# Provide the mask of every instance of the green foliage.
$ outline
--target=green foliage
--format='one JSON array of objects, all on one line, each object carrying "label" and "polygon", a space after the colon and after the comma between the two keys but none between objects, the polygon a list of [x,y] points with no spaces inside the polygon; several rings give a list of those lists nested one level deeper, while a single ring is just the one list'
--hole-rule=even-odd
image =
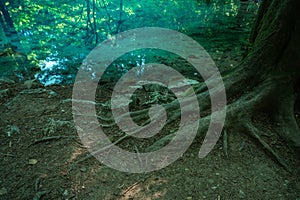
[{"label": "green foliage", "polygon": [[[14,22],[16,30],[20,33],[21,42],[24,47],[31,50],[31,55],[34,55],[36,60],[56,60],[59,64],[62,59],[75,64],[77,59],[79,65],[81,61],[93,47],[110,36],[123,31],[135,28],[153,26],[169,28],[186,33],[192,32],[195,30],[209,32],[210,29],[217,27],[221,30],[227,27],[237,15],[239,6],[236,0],[191,0],[187,1],[179,0],[172,0],[168,1],[154,0],[141,1],[135,0],[126,1],[120,0],[55,0],[29,0],[19,1],[17,0],[8,5],[9,11]],[[203,2],[207,3],[202,6]]]},{"label": "green foliage", "polygon": [[[11,14],[15,24],[17,31],[21,33],[22,41],[25,45],[30,45],[30,49],[36,50],[39,58],[42,59],[53,54],[68,54],[76,56],[76,52],[66,52],[63,48],[72,45],[76,50],[79,55],[83,49],[83,53],[96,45],[95,38],[100,38],[97,42],[103,41],[108,35],[112,35],[118,32],[139,27],[154,26],[170,28],[184,32],[188,31],[192,27],[198,26],[202,27],[206,25],[208,21],[216,20],[216,13],[222,14],[219,17],[227,15],[234,16],[237,14],[237,6],[234,0],[227,0],[224,4],[218,1],[210,2],[206,0],[211,6],[210,8],[206,7],[199,7],[199,1],[179,1],[175,0],[165,1],[152,0],[142,1],[125,1],[120,9],[120,0],[107,1],[109,0],[99,0],[95,1],[95,12],[92,8],[93,0],[89,0],[91,8],[88,13],[87,2],[83,0],[67,1],[59,0],[55,1],[49,0],[28,0],[9,5]],[[90,30],[87,20],[89,14],[91,24],[95,23],[97,30]],[[91,15],[95,14],[95,18]]]}]

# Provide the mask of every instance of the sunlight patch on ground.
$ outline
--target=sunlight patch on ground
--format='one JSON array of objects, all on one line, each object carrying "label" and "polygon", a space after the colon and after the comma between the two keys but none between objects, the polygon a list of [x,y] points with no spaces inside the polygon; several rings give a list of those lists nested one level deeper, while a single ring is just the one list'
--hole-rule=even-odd
[{"label": "sunlight patch on ground", "polygon": [[84,153],[85,149],[83,148],[74,148],[74,151],[73,151],[69,160],[67,160],[67,163],[72,163],[77,160],[78,157]]},{"label": "sunlight patch on ground", "polygon": [[164,197],[167,191],[166,187],[162,187],[160,188],[165,188],[160,191],[155,192],[153,193],[151,188],[154,186],[156,187],[167,183],[167,180],[163,179],[159,179],[155,180],[150,180],[145,182],[141,181],[137,181],[137,182],[131,185],[124,189],[121,193],[122,197],[120,198],[121,200],[132,199],[132,198],[137,199],[141,199],[150,200]]}]

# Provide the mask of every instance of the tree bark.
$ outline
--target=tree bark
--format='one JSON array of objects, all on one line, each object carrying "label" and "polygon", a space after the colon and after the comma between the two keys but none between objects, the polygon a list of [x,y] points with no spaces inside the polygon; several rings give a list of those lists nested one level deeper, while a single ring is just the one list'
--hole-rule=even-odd
[{"label": "tree bark", "polygon": [[247,56],[240,66],[236,68],[234,72],[228,74],[225,78],[225,84],[227,84],[227,91],[229,96],[236,94],[242,94],[239,99],[244,99],[244,103],[248,99],[257,99],[251,107],[253,116],[256,112],[264,112],[278,125],[277,129],[278,133],[286,139],[290,143],[300,149],[300,132],[299,127],[296,121],[294,112],[296,99],[299,94],[300,68],[300,49],[298,45],[300,45],[300,13],[298,10],[300,7],[300,1],[296,0],[264,0],[260,8],[255,25],[250,36],[250,40],[252,47]]}]

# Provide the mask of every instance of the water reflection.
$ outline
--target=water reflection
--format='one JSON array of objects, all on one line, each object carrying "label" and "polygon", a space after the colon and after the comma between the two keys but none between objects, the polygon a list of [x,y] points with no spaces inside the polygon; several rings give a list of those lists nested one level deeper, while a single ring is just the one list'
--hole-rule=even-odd
[{"label": "water reflection", "polygon": [[39,73],[35,75],[35,79],[39,80],[40,82],[46,86],[50,85],[59,84],[71,84],[74,80],[74,70],[73,72],[67,67],[66,63],[70,61],[66,58],[60,59],[56,57],[47,57],[44,61],[40,61],[40,71]]}]

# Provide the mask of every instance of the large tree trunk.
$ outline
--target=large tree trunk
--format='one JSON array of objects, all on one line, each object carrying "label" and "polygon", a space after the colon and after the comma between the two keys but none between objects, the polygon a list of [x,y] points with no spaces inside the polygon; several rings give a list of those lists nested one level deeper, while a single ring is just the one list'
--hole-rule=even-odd
[{"label": "large tree trunk", "polygon": [[298,45],[300,45],[300,13],[298,10],[300,7],[300,1],[296,0],[264,0],[260,8],[255,26],[254,27],[250,39],[252,47],[248,55],[241,65],[237,68],[235,72],[228,74],[225,81],[227,84],[227,91],[230,96],[236,94],[242,94],[240,100],[246,105],[247,102],[251,102],[245,115],[250,119],[255,117],[256,112],[264,112],[276,123],[278,132],[289,142],[300,149],[300,131],[295,118],[294,112],[296,99],[299,94],[300,68],[300,49]]}]

